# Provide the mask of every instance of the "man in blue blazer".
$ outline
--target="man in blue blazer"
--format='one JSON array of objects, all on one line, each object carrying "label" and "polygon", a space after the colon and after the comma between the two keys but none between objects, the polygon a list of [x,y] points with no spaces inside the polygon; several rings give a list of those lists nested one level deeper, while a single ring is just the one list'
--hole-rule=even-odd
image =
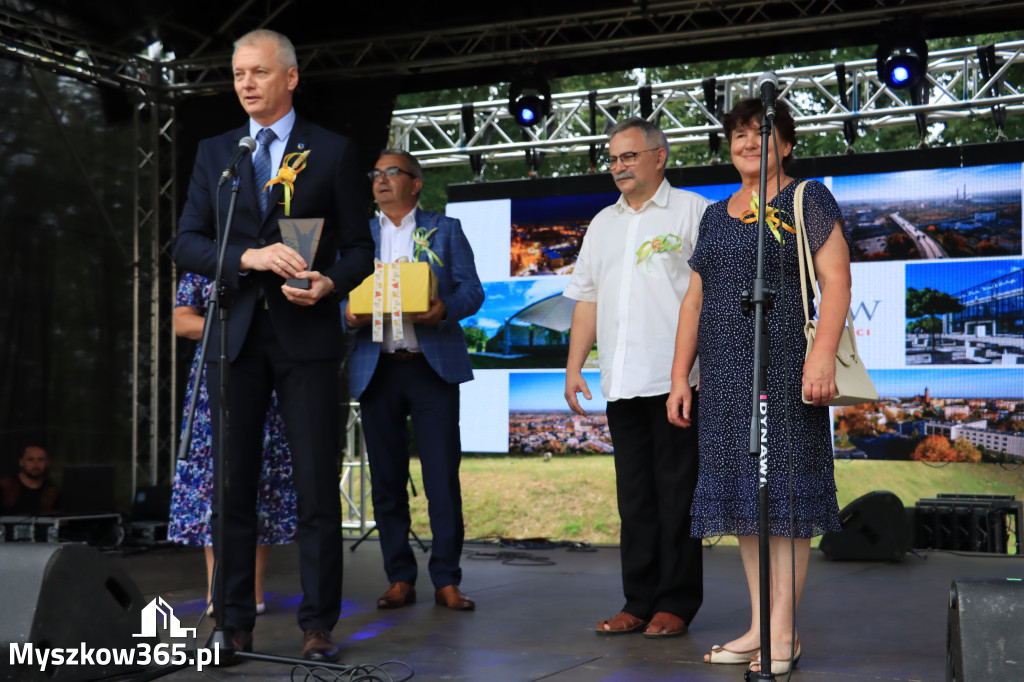
[{"label": "man in blue blazer", "polygon": [[[255,619],[254,583],[257,481],[261,462],[263,425],[270,395],[276,389],[287,430],[299,503],[300,578],[304,594],[297,617],[304,634],[303,657],[312,660],[335,660],[338,655],[329,635],[340,614],[342,570],[341,510],[338,489],[338,369],[343,339],[338,303],[372,270],[373,245],[366,222],[353,141],[296,117],[291,98],[299,79],[294,48],[285,35],[258,29],[236,41],[233,62],[235,91],[250,120],[246,126],[200,143],[174,250],[174,258],[179,268],[215,278],[219,234],[227,217],[233,183],[239,193],[223,266],[224,308],[229,312],[227,354],[231,370],[226,404],[231,418],[223,474],[230,488],[225,501],[214,499],[214,514],[225,513],[225,528],[217,560],[224,577],[224,625],[236,650],[250,650]],[[286,216],[281,182],[263,191],[288,153],[309,151],[304,168],[294,177],[294,192],[286,204],[292,218],[324,218],[318,249],[311,263],[283,243],[278,220]],[[219,376],[220,323],[212,318],[208,363],[215,460],[218,452],[220,392],[213,378]],[[246,135],[260,143],[251,157],[238,162],[235,182],[219,187],[222,171]],[[287,277],[308,281],[309,289],[285,285]]]},{"label": "man in blue blazer", "polygon": [[351,396],[360,400],[362,424],[371,473],[373,507],[387,576],[391,586],[378,601],[378,608],[396,608],[414,602],[418,564],[408,541],[411,523],[407,490],[410,463],[407,418],[412,418],[429,510],[432,539],[429,571],[435,590],[435,604],[459,610],[474,609],[475,603],[459,590],[462,575],[460,559],[464,537],[460,480],[459,384],[472,379],[471,364],[459,321],[478,312],[485,296],[476,271],[472,250],[458,220],[416,208],[422,184],[422,171],[417,160],[406,151],[385,149],[369,176],[382,215],[369,222],[379,260],[392,263],[401,258],[429,263],[438,280],[438,298],[431,298],[428,312],[404,315],[401,339],[395,339],[390,322],[385,321],[382,342],[374,342],[370,333],[372,315],[354,315],[346,304],[344,321],[356,331],[349,367]]}]

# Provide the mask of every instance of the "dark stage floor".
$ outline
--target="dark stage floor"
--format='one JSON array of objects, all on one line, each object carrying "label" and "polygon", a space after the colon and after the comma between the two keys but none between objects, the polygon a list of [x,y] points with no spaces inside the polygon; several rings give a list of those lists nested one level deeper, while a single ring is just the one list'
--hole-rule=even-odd
[{"label": "dark stage floor", "polygon": [[[525,681],[588,682],[595,681],[742,680],[744,666],[714,666],[702,663],[704,651],[739,634],[749,618],[737,547],[716,547],[705,550],[705,601],[687,636],[660,642],[633,635],[602,637],[593,633],[597,620],[615,615],[621,605],[618,547],[605,547],[589,554],[562,549],[525,551],[549,563],[497,560],[498,546],[467,546],[462,587],[478,604],[475,612],[454,612],[434,606],[426,572],[426,556],[421,554],[420,603],[390,612],[375,609],[375,599],[386,589],[377,542],[371,541],[346,554],[343,615],[333,633],[347,663],[402,661],[413,668],[417,680]],[[1000,555],[958,555],[934,552],[907,556],[901,563],[831,562],[814,550],[800,618],[803,657],[793,677],[804,680],[944,680],[948,591],[954,577],[997,578],[1024,576],[1022,559]],[[202,607],[204,568],[200,552],[169,547],[119,559],[147,598],[163,595],[186,626],[192,626]],[[272,551],[268,573],[268,613],[257,620],[255,651],[297,656],[302,640],[294,618],[298,589],[296,547],[286,546]],[[249,661],[235,667],[208,670],[218,680],[289,680],[293,671],[285,666]],[[176,682],[210,680],[205,673],[184,669],[165,678]],[[396,680],[404,675],[400,668],[391,667]],[[209,628],[205,623],[199,634],[204,641]]]}]

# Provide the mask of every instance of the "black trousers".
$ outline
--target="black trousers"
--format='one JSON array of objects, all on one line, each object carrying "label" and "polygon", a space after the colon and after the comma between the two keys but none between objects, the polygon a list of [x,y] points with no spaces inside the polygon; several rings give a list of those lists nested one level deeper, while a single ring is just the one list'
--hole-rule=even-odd
[{"label": "black trousers", "polygon": [[[226,514],[222,552],[217,557],[219,570],[224,571],[225,625],[251,631],[255,623],[255,551],[257,540],[256,499],[263,449],[263,430],[271,394],[276,388],[291,452],[299,515],[296,538],[300,548],[300,577],[303,596],[297,614],[301,629],[321,628],[331,630],[340,616],[342,575],[342,537],[338,463],[338,361],[293,361],[278,342],[268,311],[257,311],[239,356],[231,363],[228,393],[229,429],[225,467],[228,503],[223,506],[214,494],[212,528],[217,533],[217,514]],[[218,362],[209,362],[207,370],[214,443],[214,456],[217,463],[220,391]]]},{"label": "black trousers", "polygon": [[[666,414],[666,395],[608,401],[607,416],[613,442],[618,505],[621,522],[621,555],[623,588],[626,602],[622,610],[647,621],[657,612],[666,612],[679,616],[689,625],[703,602],[702,540],[690,537],[690,509],[698,474],[697,425],[684,429],[669,424]],[[690,414],[697,414],[697,392]]]}]

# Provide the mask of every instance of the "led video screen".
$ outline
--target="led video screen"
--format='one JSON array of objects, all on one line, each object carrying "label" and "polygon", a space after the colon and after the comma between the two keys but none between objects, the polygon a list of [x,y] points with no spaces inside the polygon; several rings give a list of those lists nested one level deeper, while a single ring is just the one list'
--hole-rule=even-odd
[{"label": "led video screen", "polygon": [[[852,235],[853,314],[860,352],[881,395],[877,403],[833,409],[834,449],[836,458],[980,461],[983,454],[998,461],[1024,460],[1024,259],[1022,255],[1022,184],[1024,144],[1009,144],[799,160],[793,175],[821,180],[835,195]],[[461,426],[464,451],[494,453],[611,453],[598,376],[599,347],[588,358],[584,372],[594,398],[584,402],[588,416],[572,414],[564,400],[564,373],[574,301],[562,297],[591,218],[619,197],[609,176],[600,174],[584,177],[450,186],[447,214],[459,218],[473,247],[487,299],[477,314],[463,321],[476,379],[462,386]],[[669,183],[719,202],[740,187],[736,171],[726,165],[668,170]]]}]

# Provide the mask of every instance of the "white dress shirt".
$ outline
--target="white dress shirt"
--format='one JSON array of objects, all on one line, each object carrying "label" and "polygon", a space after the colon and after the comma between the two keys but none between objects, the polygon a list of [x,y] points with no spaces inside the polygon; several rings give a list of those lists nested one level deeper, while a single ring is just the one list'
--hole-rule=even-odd
[{"label": "white dress shirt", "polygon": [[[563,295],[572,299],[597,303],[596,329],[602,392],[607,400],[652,396],[668,393],[680,304],[687,290],[691,271],[687,262],[693,252],[702,215],[710,202],[698,194],[673,188],[664,179],[655,194],[638,210],[633,210],[622,195],[617,202],[598,213],[587,229],[571,280]],[[638,252],[646,242],[664,235],[676,235],[683,241],[678,250],[665,250],[638,261]],[[690,375],[690,384],[695,385],[700,366],[695,362]]]},{"label": "white dress shirt", "polygon": [[[405,216],[397,227],[383,212],[379,214],[380,228],[380,260],[386,263],[393,263],[404,256],[409,262],[414,262],[414,248],[413,233],[416,227],[416,207],[411,212]],[[413,352],[420,352],[413,323],[408,320],[407,314],[403,313],[403,340],[396,342],[392,339],[390,315],[385,315],[381,353],[392,353],[400,348]]]}]

